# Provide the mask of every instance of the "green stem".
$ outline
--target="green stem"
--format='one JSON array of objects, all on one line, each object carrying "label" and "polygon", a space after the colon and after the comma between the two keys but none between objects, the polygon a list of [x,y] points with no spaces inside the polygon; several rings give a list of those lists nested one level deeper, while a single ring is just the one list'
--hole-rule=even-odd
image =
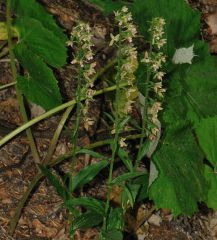
[{"label": "green stem", "polygon": [[[134,170],[137,170],[138,166],[139,168],[140,160],[141,160],[140,157],[144,141],[145,137],[146,127],[146,122],[148,101],[149,91],[149,82],[151,78],[151,74],[149,69],[147,69],[146,85],[146,89],[144,98],[145,100],[142,110],[142,128],[141,135],[142,137],[140,139],[139,148],[136,159],[134,167]],[[152,51],[152,45],[150,49],[150,55]]]},{"label": "green stem", "polygon": [[[14,232],[17,224],[19,220],[22,210],[29,196],[38,183],[44,176],[40,171],[39,173],[37,173],[31,182],[26,191],[23,195],[19,202],[14,214],[10,220],[9,225],[9,234],[12,235],[13,235]],[[53,161],[52,162],[48,162],[49,167],[53,167],[59,164],[65,160],[70,158],[71,156],[72,158],[72,152],[70,152],[60,156]],[[112,139],[107,139],[105,140],[99,141],[85,146],[85,148],[89,149],[93,149],[99,147],[110,144]],[[137,134],[133,135],[130,135],[126,137],[128,140],[132,140],[137,139],[141,137],[141,134]]]},{"label": "green stem", "polygon": [[3,85],[0,86],[0,90],[3,90],[9,87],[16,85],[17,82],[13,82]]},{"label": "green stem", "polygon": [[[11,26],[11,0],[7,0],[6,12],[7,26],[8,38],[8,42],[10,61],[11,66],[12,74],[14,81],[16,80],[17,76],[17,71],[15,61],[15,57],[13,51],[12,39]],[[38,154],[37,150],[32,133],[30,129],[28,129],[26,130],[27,138],[28,138],[32,154],[34,158],[35,163],[40,163],[40,158]],[[18,103],[20,108],[20,110],[24,123],[26,123],[28,122],[28,118],[26,112],[23,100],[23,97],[16,85],[15,85]]]},{"label": "green stem", "polygon": [[78,76],[78,80],[76,94],[76,104],[77,102],[76,115],[75,125],[74,127],[72,137],[72,148],[73,146],[72,153],[72,160],[71,164],[70,169],[71,174],[73,174],[75,165],[76,165],[76,154],[78,138],[78,134],[80,125],[82,110],[81,93],[81,83],[82,69],[80,69],[79,72]]},{"label": "green stem", "polygon": [[[65,109],[77,103],[75,100],[72,100],[59,106],[50,110],[43,114],[29,121],[16,129],[6,136],[0,140],[0,147],[6,143],[14,137],[30,127],[39,122]],[[107,88],[96,91],[97,92],[93,95],[95,96],[99,95],[116,90],[116,85]],[[121,87],[125,87],[129,84],[125,83],[127,84],[122,84]],[[85,100],[85,98],[82,98],[82,100]]]},{"label": "green stem", "polygon": [[115,120],[114,124],[115,130],[115,135],[113,140],[112,149],[112,154],[110,162],[109,172],[108,183],[108,189],[106,202],[105,209],[105,213],[103,221],[103,225],[102,229],[105,231],[106,230],[108,213],[109,211],[110,201],[110,197],[112,190],[112,186],[111,184],[113,176],[113,171],[116,153],[118,148],[119,136],[119,129],[120,131],[118,124],[119,126],[119,108],[120,90],[120,83],[121,59],[120,52],[118,52],[118,62],[116,80],[116,86],[115,103],[116,107],[115,114]]}]

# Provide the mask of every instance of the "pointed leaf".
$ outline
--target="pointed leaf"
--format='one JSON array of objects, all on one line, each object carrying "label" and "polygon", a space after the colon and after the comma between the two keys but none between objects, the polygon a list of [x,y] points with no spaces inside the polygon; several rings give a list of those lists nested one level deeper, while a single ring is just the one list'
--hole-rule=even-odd
[{"label": "pointed leaf", "polygon": [[132,160],[129,156],[127,152],[122,148],[119,148],[118,151],[118,155],[121,159],[122,161],[130,172],[131,172],[133,171],[133,167]]},{"label": "pointed leaf", "polygon": [[100,162],[95,164],[90,165],[81,170],[80,170],[78,174],[71,178],[70,183],[69,189],[70,187],[70,192],[72,192],[77,188],[88,183],[103,169],[108,165],[108,161],[104,160]]},{"label": "pointed leaf", "polygon": [[102,158],[103,159],[104,158],[105,160],[105,156],[101,154],[91,150],[82,148],[83,149],[79,149],[76,153],[77,154],[87,154],[93,157],[98,158]]},{"label": "pointed leaf", "polygon": [[77,198],[71,199],[66,202],[66,205],[72,207],[76,206],[80,206],[86,208],[86,209],[96,213],[100,215],[104,216],[105,210],[105,206],[104,202],[101,201],[94,198],[88,197],[81,197]]},{"label": "pointed leaf", "polygon": [[50,182],[52,186],[54,186],[56,190],[59,195],[64,201],[68,199],[69,197],[69,195],[65,188],[59,180],[51,171],[51,170],[44,166],[40,165],[40,168],[43,174],[47,177]]},{"label": "pointed leaf", "polygon": [[113,185],[117,185],[125,181],[141,176],[147,173],[135,172],[128,172],[130,173],[126,173],[119,176],[112,180],[111,183]]}]

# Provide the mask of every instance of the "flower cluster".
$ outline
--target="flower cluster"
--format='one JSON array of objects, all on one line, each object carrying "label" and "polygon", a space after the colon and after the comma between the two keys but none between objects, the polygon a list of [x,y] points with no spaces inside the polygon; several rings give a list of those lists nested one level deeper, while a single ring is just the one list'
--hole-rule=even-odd
[{"label": "flower cluster", "polygon": [[119,29],[119,33],[115,36],[111,34],[111,39],[110,46],[115,44],[118,48],[118,52],[120,60],[121,58],[119,69],[120,72],[118,76],[120,83],[125,83],[127,82],[129,86],[123,92],[122,88],[122,93],[125,97],[125,106],[119,110],[124,114],[126,114],[132,111],[132,104],[137,96],[138,91],[135,85],[135,77],[134,73],[138,66],[137,55],[137,51],[133,44],[133,39],[136,35],[137,31],[135,26],[132,21],[132,14],[128,10],[128,8],[124,6],[120,11],[115,12],[115,21],[117,22]]},{"label": "flower cluster", "polygon": [[152,41],[151,42],[152,46],[156,46],[159,49],[163,47],[166,43],[166,39],[164,37],[163,39],[164,32],[165,20],[162,18],[156,17],[158,18],[153,18],[151,24],[151,28],[150,26],[149,32],[150,32],[152,37]]},{"label": "flower cluster", "polygon": [[92,40],[93,36],[89,24],[83,22],[79,22],[74,28],[72,32],[71,33],[71,38],[69,42],[68,41],[68,45],[74,47],[75,49],[74,59],[71,62],[71,64],[78,66],[78,77],[82,80],[81,84],[83,87],[81,92],[86,98],[85,103],[82,110],[83,114],[84,127],[88,130],[89,126],[93,125],[93,121],[88,115],[88,111],[91,101],[93,101],[93,98],[95,91],[92,89],[94,85],[93,75],[95,74],[95,69],[96,63],[92,62],[93,58],[93,54],[92,49],[93,45]]},{"label": "flower cluster", "polygon": [[[151,43],[152,49],[151,53],[145,52],[144,57],[141,61],[145,63],[147,66],[148,70],[151,74],[152,80],[153,80],[150,86],[154,93],[154,99],[152,99],[149,103],[149,105],[147,111],[148,119],[151,123],[149,127],[150,132],[149,137],[152,140],[154,140],[159,130],[157,126],[158,118],[158,112],[162,109],[161,102],[164,96],[164,94],[166,90],[163,86],[162,81],[165,74],[162,70],[163,65],[166,61],[166,59],[165,55],[161,52],[158,51],[166,44],[166,40],[167,39],[163,38],[164,33],[164,30],[165,20],[161,18],[154,18],[151,23],[151,25],[149,31],[151,35]],[[157,51],[153,51],[155,50],[155,47]]]}]

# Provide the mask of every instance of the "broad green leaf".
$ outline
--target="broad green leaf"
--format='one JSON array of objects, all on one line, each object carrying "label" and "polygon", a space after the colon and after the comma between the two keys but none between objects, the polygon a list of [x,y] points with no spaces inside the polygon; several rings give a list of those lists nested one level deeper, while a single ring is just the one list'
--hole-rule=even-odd
[{"label": "broad green leaf", "polygon": [[69,194],[68,193],[63,185],[59,180],[51,171],[51,170],[44,166],[40,165],[41,172],[47,177],[50,182],[52,186],[54,186],[59,196],[65,201],[69,198]]},{"label": "broad green leaf", "polygon": [[[140,32],[144,35],[146,41],[149,34],[147,31],[149,28],[149,24],[152,18],[157,17],[161,17],[165,19],[166,23],[166,32],[165,36],[167,40],[167,44],[165,48],[166,54],[171,58],[174,54],[176,49],[184,47],[188,47],[195,42],[199,38],[200,34],[200,15],[198,11],[194,10],[183,0],[145,0],[135,0],[132,9],[133,15],[135,20],[139,27]],[[189,26],[189,22],[191,23]]]},{"label": "broad green leaf", "polygon": [[187,118],[187,113],[188,111],[184,96],[185,96],[182,83],[183,79],[181,76],[184,76],[184,72],[180,71],[173,74],[167,79],[169,85],[167,89],[167,93],[165,99],[164,109],[165,109],[162,117],[163,121],[163,127],[167,126],[165,127],[172,129],[178,129],[189,124],[186,118]]},{"label": "broad green leaf", "polygon": [[16,22],[16,26],[17,30],[19,33],[19,45],[24,44],[35,54],[39,56],[48,64],[54,67],[60,67],[66,63],[66,49],[65,45],[59,37],[54,34],[51,30],[47,29],[43,26],[41,22],[32,18],[27,17],[23,17],[23,18],[17,20]]},{"label": "broad green leaf", "polygon": [[125,181],[138,177],[142,176],[143,175],[147,173],[135,172],[129,172],[124,174],[123,174],[117,177],[111,181],[112,186],[113,185],[117,185],[120,184]]},{"label": "broad green leaf", "polygon": [[155,203],[158,208],[166,208],[171,209],[175,217],[181,214],[190,215],[194,213],[197,209],[197,202],[201,202],[206,198],[207,184],[203,173],[204,169],[203,162],[203,155],[196,143],[193,135],[189,129],[180,129],[180,131],[176,130],[168,131],[162,142],[160,149],[155,154],[153,160],[159,172],[159,176],[152,184],[149,190],[149,196]]},{"label": "broad green leaf", "polygon": [[78,154],[87,154],[93,157],[98,158],[104,158],[105,160],[105,156],[101,154],[91,150],[87,149],[86,149],[82,148],[84,149],[80,149],[75,153]]},{"label": "broad green leaf", "polygon": [[88,211],[88,212],[82,214],[74,219],[73,219],[71,228],[74,232],[77,229],[85,229],[93,227],[98,225],[102,222],[103,218],[102,215],[100,215],[95,212]]},{"label": "broad green leaf", "polygon": [[208,183],[209,184],[207,197],[206,202],[208,207],[213,209],[217,209],[217,173],[213,171],[213,169],[208,166],[205,166],[205,170],[204,171],[205,177]]},{"label": "broad green leaf", "polygon": [[56,80],[54,76],[52,71],[48,68],[41,58],[37,56],[33,53],[24,45],[20,45],[18,44],[15,49],[15,53],[20,62],[24,68],[28,70],[29,76],[23,77],[19,76],[17,80],[18,82],[18,87],[26,96],[29,100],[41,106],[47,110],[61,104],[61,98]]},{"label": "broad green leaf", "polygon": [[88,183],[103,169],[108,165],[108,161],[104,160],[103,160],[98,163],[90,165],[79,171],[79,173],[71,178],[70,181],[70,187],[69,185],[70,192],[72,192],[77,188]]},{"label": "broad green leaf", "polygon": [[104,216],[105,210],[105,206],[104,202],[101,201],[94,198],[88,197],[80,197],[78,198],[74,198],[67,201],[66,202],[65,204],[68,206],[72,207],[79,206],[86,208],[86,209],[96,213],[100,215]]},{"label": "broad green leaf", "polygon": [[[184,84],[184,89],[187,98],[193,107],[189,110],[195,109],[202,117],[207,117],[217,115],[216,101],[217,99],[217,81],[216,83],[217,75],[217,61],[215,57],[207,56],[205,60],[194,64],[190,67],[186,73]],[[183,81],[181,78],[181,76],[179,81]]]},{"label": "broad green leaf", "polygon": [[216,165],[217,167],[217,116],[211,118],[202,119],[196,127],[196,132],[199,142],[199,143],[207,158],[215,169]]},{"label": "broad green leaf", "polygon": [[122,161],[130,172],[131,172],[133,171],[133,167],[132,160],[129,156],[127,152],[122,148],[119,148],[118,151],[118,155],[121,159]]},{"label": "broad green leaf", "polygon": [[59,38],[64,42],[66,41],[66,36],[63,32],[63,31],[56,23],[52,15],[49,14],[44,8],[44,7],[35,0],[22,0],[16,1],[18,0],[12,0],[12,9],[16,14],[19,19],[21,19],[23,17],[27,17],[32,18],[39,21],[46,28],[51,31]]}]

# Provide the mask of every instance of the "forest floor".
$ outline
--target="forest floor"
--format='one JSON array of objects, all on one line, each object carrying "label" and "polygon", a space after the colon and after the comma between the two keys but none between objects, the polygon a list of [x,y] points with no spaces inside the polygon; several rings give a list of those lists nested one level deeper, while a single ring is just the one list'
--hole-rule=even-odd
[{"label": "forest floor", "polygon": [[[32,193],[22,212],[22,213],[14,234],[11,238],[8,233],[8,224],[21,198],[37,172],[33,159],[30,153],[28,142],[24,132],[0,149],[0,239],[5,240],[10,239],[25,240],[29,239],[33,240],[44,239],[65,240],[69,239],[68,232],[69,227],[67,221],[67,215],[66,211],[62,206],[62,200],[57,194],[54,188],[49,184],[47,180],[41,180]],[[192,217],[180,217],[173,219],[169,211],[163,210],[155,211],[151,202],[144,205],[140,206],[138,210],[145,220],[137,230],[127,234],[125,239],[169,240],[185,240],[190,239],[197,240],[213,240],[217,239],[217,212],[213,212],[204,206],[200,206],[200,211]],[[94,44],[95,44],[97,68],[101,68],[110,57],[112,53],[108,47],[108,38],[109,34],[113,29],[111,19],[103,17],[100,12],[91,6],[85,5],[85,1],[65,0],[40,0],[46,7],[56,18],[60,24],[69,34],[76,20],[81,19],[90,23],[94,30]],[[217,0],[189,0],[192,7],[200,10],[202,14],[202,23],[201,36],[210,44],[210,50],[213,54],[217,54]],[[21,118],[14,88],[10,88],[0,91],[0,138],[1,138],[22,124]],[[41,158],[44,157],[48,149],[50,141],[60,119],[60,115],[56,115],[41,122],[33,127],[33,131]],[[81,125],[81,133],[79,137],[79,145],[87,145],[103,129],[103,125],[100,121],[101,105],[104,99],[98,98],[94,104],[92,115],[95,117],[95,123],[87,133]],[[73,68],[70,64],[54,73],[59,81],[61,90],[65,100],[72,99],[74,95],[73,72]],[[68,131],[73,124],[73,116],[71,116],[66,128],[61,136],[53,158],[66,153],[70,150],[70,139]],[[87,189],[83,189],[79,194],[89,194],[101,198],[105,198],[106,190],[105,184],[102,184],[104,180],[98,179],[99,183],[95,180],[93,184]],[[0,62],[0,85],[6,84],[13,81],[11,74],[10,66],[7,54]],[[84,231],[78,231],[76,234],[76,240],[83,240],[98,239],[98,233],[97,229],[91,229]],[[80,157],[78,165],[76,167],[78,171],[90,162],[90,159]],[[30,108],[30,117],[33,118],[41,113],[41,109],[33,105]],[[67,161],[58,166],[58,172],[64,172],[69,167]],[[0,7],[0,21],[5,19],[5,8],[3,4]],[[118,189],[114,189],[113,194],[114,201],[118,194]],[[138,216],[135,221],[139,221]],[[117,169],[117,173],[121,170]]]}]

